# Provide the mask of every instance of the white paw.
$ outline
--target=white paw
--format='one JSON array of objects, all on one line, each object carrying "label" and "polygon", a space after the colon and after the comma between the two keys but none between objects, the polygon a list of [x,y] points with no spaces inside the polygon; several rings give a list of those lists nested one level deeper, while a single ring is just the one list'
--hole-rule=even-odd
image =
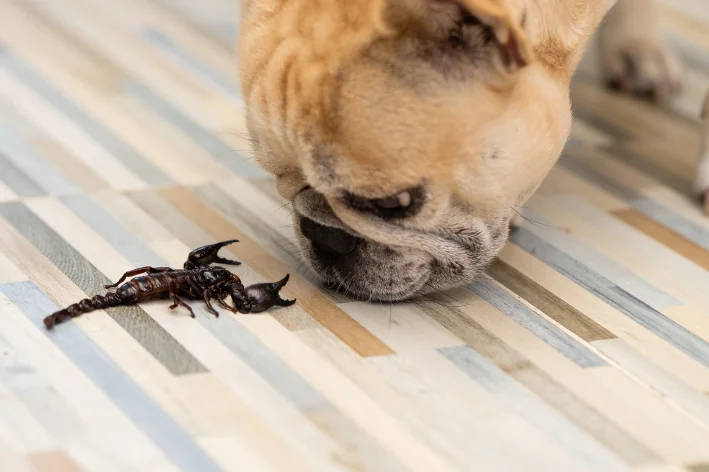
[{"label": "white paw", "polygon": [[703,102],[700,117],[703,122],[703,130],[701,150],[697,164],[694,185],[694,192],[701,200],[705,213],[709,216],[709,93],[707,93]]},{"label": "white paw", "polygon": [[661,41],[652,37],[642,38],[623,38],[621,32],[620,37],[607,37],[612,35],[606,35],[600,49],[602,72],[608,87],[644,98],[663,100],[678,92],[681,88],[683,80],[683,71],[679,60]]},{"label": "white paw", "polygon": [[694,186],[695,194],[699,197],[705,212],[709,216],[709,155],[704,155],[700,160],[697,170]]}]

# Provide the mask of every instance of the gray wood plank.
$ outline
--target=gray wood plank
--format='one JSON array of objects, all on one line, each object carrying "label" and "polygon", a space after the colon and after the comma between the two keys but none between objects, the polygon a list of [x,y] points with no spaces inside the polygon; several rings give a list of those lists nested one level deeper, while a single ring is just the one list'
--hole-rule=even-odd
[{"label": "gray wood plank", "polygon": [[[34,214],[21,202],[0,203],[0,215],[41,252],[85,293],[89,296],[105,292],[104,285],[111,282],[108,278]],[[139,343],[171,372],[176,375],[183,375],[207,370],[202,364],[143,310],[138,306],[107,308],[106,313],[122,327]]]}]

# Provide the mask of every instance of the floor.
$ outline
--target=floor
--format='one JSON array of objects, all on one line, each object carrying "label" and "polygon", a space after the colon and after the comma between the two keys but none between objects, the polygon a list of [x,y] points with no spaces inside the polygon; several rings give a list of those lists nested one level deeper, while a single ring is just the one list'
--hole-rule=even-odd
[{"label": "floor", "polygon": [[[281,202],[270,179],[250,161],[232,52],[237,12],[234,0],[120,0],[57,0],[5,0],[0,3],[0,470],[9,472],[128,471],[582,471],[707,472],[709,462],[709,222],[689,194],[699,140],[698,105],[709,84],[709,12],[704,0],[663,1],[663,21],[668,38],[690,67],[686,94],[662,109],[610,94],[599,88],[588,59],[580,71],[573,92],[576,121],[566,154],[525,210],[529,219],[485,276],[471,286],[426,301],[390,306],[349,302],[310,283],[293,246],[288,207]],[[91,313],[46,332],[41,319],[55,309],[104,291],[101,286],[131,268],[146,265],[180,265],[191,248],[233,237],[241,240],[230,252],[245,264],[235,269],[245,281],[275,280],[291,272],[285,296],[299,298],[295,306],[256,316],[208,315],[198,303],[196,320],[162,302]]]}]

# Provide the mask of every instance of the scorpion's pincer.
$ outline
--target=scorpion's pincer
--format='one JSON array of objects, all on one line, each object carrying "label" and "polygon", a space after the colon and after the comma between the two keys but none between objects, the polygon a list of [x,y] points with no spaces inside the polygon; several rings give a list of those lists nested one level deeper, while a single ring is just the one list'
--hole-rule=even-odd
[{"label": "scorpion's pincer", "polygon": [[232,265],[240,265],[241,262],[223,258],[218,255],[218,251],[225,246],[238,242],[239,241],[235,239],[204,246],[191,251],[188,257],[188,262],[197,266],[204,267],[208,266],[213,263],[218,263]]},{"label": "scorpion's pincer", "polygon": [[241,313],[257,313],[265,311],[274,306],[288,307],[294,304],[296,300],[289,300],[281,298],[280,294],[280,290],[285,286],[289,279],[289,273],[284,278],[279,281],[270,283],[262,283],[254,284],[242,289],[235,289],[232,293],[232,298],[237,309]]}]

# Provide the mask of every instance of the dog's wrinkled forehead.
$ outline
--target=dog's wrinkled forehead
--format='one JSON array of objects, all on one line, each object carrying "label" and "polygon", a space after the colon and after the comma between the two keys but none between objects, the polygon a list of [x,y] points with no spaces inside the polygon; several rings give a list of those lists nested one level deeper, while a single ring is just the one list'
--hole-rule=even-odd
[{"label": "dog's wrinkled forehead", "polygon": [[[349,192],[365,198],[382,198],[412,187],[437,186],[481,211],[486,206],[500,208],[515,202],[539,183],[560,150],[569,127],[568,94],[566,80],[553,75],[536,55],[542,48],[533,45],[527,31],[542,31],[528,0],[370,0],[344,5],[334,0],[322,0],[317,7],[306,1],[290,2],[282,11],[247,14],[240,43],[241,76],[247,105],[247,122],[259,164],[277,176],[283,196],[292,200],[297,191],[309,185],[330,198]],[[561,46],[554,51],[555,63],[565,70],[568,56]]]}]

